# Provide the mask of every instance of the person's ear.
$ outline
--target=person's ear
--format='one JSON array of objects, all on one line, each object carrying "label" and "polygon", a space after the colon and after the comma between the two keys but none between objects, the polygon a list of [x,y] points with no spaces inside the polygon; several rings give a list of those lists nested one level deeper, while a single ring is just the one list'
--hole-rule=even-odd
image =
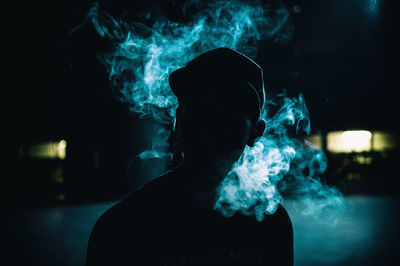
[{"label": "person's ear", "polygon": [[252,127],[252,131],[247,144],[248,146],[253,147],[255,142],[259,139],[258,138],[262,136],[265,130],[266,125],[264,120],[260,120],[262,119],[258,120],[256,124]]},{"label": "person's ear", "polygon": [[181,137],[182,133],[181,123],[182,111],[182,110],[179,106],[176,110],[176,117],[174,123],[174,128],[175,136],[177,137]]}]

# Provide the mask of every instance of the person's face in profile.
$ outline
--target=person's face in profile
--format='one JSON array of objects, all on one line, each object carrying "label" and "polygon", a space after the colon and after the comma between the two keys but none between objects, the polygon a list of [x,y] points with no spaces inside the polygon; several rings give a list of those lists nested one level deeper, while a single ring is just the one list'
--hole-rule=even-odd
[{"label": "person's face in profile", "polygon": [[230,106],[224,102],[218,101],[212,98],[207,99],[200,99],[183,104],[180,108],[177,119],[177,128],[181,136],[184,155],[184,160],[203,167],[222,166],[230,168],[234,162],[238,160],[250,137],[252,129],[252,123],[249,116],[239,112],[240,106]]}]

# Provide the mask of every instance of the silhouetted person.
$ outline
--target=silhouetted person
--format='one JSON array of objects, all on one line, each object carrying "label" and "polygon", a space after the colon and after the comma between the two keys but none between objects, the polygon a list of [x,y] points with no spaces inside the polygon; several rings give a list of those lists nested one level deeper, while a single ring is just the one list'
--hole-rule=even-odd
[{"label": "silhouetted person", "polygon": [[179,100],[176,119],[175,132],[180,141],[184,156],[183,163],[175,169],[152,181],[104,213],[95,225],[88,244],[87,266],[104,265],[293,265],[293,236],[291,223],[286,211],[280,205],[274,215],[267,215],[261,223],[253,216],[245,216],[239,212],[229,218],[223,216],[213,208],[217,196],[216,188],[240,156],[246,145],[252,146],[265,129],[265,123],[260,118],[260,113],[264,105],[265,96],[261,68],[249,58],[228,48],[219,48],[203,54],[191,61],[187,66],[172,73],[169,79],[171,88]]}]

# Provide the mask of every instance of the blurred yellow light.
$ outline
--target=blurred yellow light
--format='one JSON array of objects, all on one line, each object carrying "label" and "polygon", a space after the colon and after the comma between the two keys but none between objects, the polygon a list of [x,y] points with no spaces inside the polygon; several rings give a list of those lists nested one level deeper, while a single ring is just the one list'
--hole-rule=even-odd
[{"label": "blurred yellow light", "polygon": [[397,149],[400,147],[400,136],[389,132],[377,131],[373,133],[372,145],[374,151],[385,151]]},{"label": "blurred yellow light", "polygon": [[56,195],[55,198],[57,200],[62,201],[66,199],[66,197],[64,193],[60,193]]},{"label": "blurred yellow light", "polygon": [[373,161],[373,157],[364,156],[361,154],[358,155],[353,157],[354,162],[358,163],[359,164],[365,164],[363,165],[371,164]]},{"label": "blurred yellow light", "polygon": [[60,141],[56,142],[45,142],[34,144],[29,145],[27,149],[27,156],[32,158],[47,159],[65,159],[66,157],[66,149],[67,143],[64,139]]},{"label": "blurred yellow light", "polygon": [[344,131],[342,134],[342,138],[344,138],[346,142],[347,141],[354,141],[358,142],[367,140],[368,141],[371,139],[372,135],[373,134],[369,131],[363,130],[353,130],[349,131]]},{"label": "blurred yellow light", "polygon": [[58,157],[61,159],[65,159],[66,155],[66,150],[67,142],[65,140],[61,140],[58,145]]},{"label": "blurred yellow light", "polygon": [[321,149],[323,145],[323,140],[321,135],[315,134],[313,135],[309,135],[304,138],[305,140],[309,142],[313,145]]},{"label": "blurred yellow light", "polygon": [[329,151],[334,152],[356,152],[371,151],[371,144],[372,132],[365,130],[352,130],[350,131],[342,131],[332,132],[328,133],[327,138],[327,147]]},{"label": "blurred yellow light", "polygon": [[61,140],[59,143],[59,148],[64,149],[66,148],[67,144],[68,143],[64,140]]}]

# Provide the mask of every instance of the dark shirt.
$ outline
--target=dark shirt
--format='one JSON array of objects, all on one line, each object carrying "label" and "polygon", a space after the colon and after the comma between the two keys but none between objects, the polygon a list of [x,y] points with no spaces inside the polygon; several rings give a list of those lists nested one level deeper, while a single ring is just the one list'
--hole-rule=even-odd
[{"label": "dark shirt", "polygon": [[203,208],[184,193],[184,188],[176,175],[169,173],[149,183],[141,189],[127,197],[104,213],[97,222],[93,230],[89,241],[86,266],[105,265],[232,265],[293,265],[293,234],[291,221],[285,209],[280,205],[275,214],[266,216],[262,222],[257,221],[254,216],[247,216],[237,213],[229,218],[221,216],[217,211]]}]

